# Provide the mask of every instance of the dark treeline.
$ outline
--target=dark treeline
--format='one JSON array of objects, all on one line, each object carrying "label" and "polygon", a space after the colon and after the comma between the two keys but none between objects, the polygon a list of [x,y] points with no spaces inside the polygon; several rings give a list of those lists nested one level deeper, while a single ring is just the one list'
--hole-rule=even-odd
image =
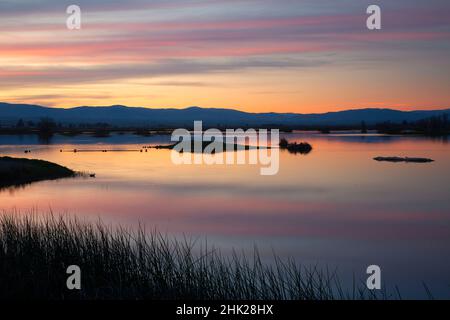
[{"label": "dark treeline", "polygon": [[58,122],[51,118],[43,118],[36,122],[32,121],[25,121],[21,119],[13,126],[0,126],[0,134],[37,134],[45,137],[49,137],[55,134],[61,134],[70,136],[74,136],[85,133],[91,134],[95,136],[102,137],[108,136],[113,132],[123,133],[128,132],[132,132],[138,135],[165,134],[172,131],[172,128],[158,127],[140,127],[114,126],[106,122],[86,123],[80,123],[76,124],[72,123],[64,123]]},{"label": "dark treeline", "polygon": [[[163,125],[157,126],[114,126],[105,122],[69,124],[58,122],[50,118],[43,118],[36,122],[19,119],[15,126],[0,126],[0,134],[38,134],[44,136],[50,136],[57,133],[67,135],[75,135],[85,133],[93,134],[94,136],[103,137],[108,136],[113,132],[121,133],[130,132],[138,135],[169,134],[176,128],[168,127]],[[324,134],[330,133],[333,131],[345,131],[347,130],[358,131],[364,134],[370,131],[374,131],[385,134],[412,134],[435,135],[448,135],[450,132],[450,123],[448,114],[444,114],[412,122],[405,121],[401,122],[385,122],[374,124],[369,124],[365,121],[351,125],[295,125],[289,126],[285,125],[269,124],[259,126],[259,129],[278,129],[282,132],[291,132],[295,130],[312,131],[318,131]],[[224,126],[220,124],[212,125],[204,125],[203,129],[216,128],[223,131],[227,129],[234,129],[241,128],[245,130],[253,128],[251,125],[244,123],[242,125],[232,128]],[[193,125],[185,128],[189,130],[194,130]]]},{"label": "dark treeline", "polygon": [[437,135],[448,135],[450,132],[450,122],[448,118],[448,114],[442,114],[444,115],[436,116],[414,122],[409,122],[405,121],[401,123],[384,122],[376,125],[376,129],[379,133],[394,134],[406,134],[410,133],[414,134]]}]

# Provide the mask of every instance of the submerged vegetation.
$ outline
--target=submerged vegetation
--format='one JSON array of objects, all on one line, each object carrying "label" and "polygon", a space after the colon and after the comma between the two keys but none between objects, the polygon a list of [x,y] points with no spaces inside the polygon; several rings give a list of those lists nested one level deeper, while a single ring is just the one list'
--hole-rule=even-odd
[{"label": "submerged vegetation", "polygon": [[[95,223],[81,222],[74,218],[50,215],[43,217],[15,213],[0,215],[0,298],[79,299],[228,299],[232,300],[263,299],[267,300],[274,299],[367,299],[380,298],[367,290],[354,288],[350,293],[343,290],[335,273],[302,267],[291,261],[283,261],[276,257],[272,266],[263,264],[256,250],[252,260],[236,254],[229,258],[223,257],[219,251],[198,245],[188,240],[181,241],[172,239],[155,232],[146,233],[143,227],[134,232],[123,228],[112,229],[99,222]],[[81,270],[81,290],[70,291],[66,287],[66,268],[71,265],[78,265]]]},{"label": "submerged vegetation", "polygon": [[35,160],[23,158],[0,157],[0,188],[12,186],[17,186],[43,180],[50,180],[69,177],[74,177],[77,173],[67,168],[51,162],[40,160]]}]

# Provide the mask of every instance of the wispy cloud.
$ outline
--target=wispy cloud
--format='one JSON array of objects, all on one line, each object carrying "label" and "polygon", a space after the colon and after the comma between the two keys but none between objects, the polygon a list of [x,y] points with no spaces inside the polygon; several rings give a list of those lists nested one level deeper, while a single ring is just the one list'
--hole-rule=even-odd
[{"label": "wispy cloud", "polygon": [[[221,74],[223,83],[233,84],[235,73],[254,73],[252,83],[263,81],[257,73],[265,70],[278,71],[281,78],[289,77],[289,87],[281,87],[280,81],[267,78],[275,88],[252,87],[248,92],[298,92],[290,85],[297,80],[304,87],[303,75],[308,73],[313,79],[319,72],[327,77],[320,83],[324,86],[327,79],[336,78],[350,87],[353,80],[349,74],[358,71],[361,61],[371,61],[365,65],[385,74],[377,76],[390,82],[391,64],[395,65],[398,84],[410,82],[411,63],[417,66],[428,64],[430,77],[436,76],[436,84],[433,95],[443,101],[449,96],[438,89],[444,77],[441,72],[449,69],[448,56],[450,49],[450,5],[448,1],[440,0],[421,1],[417,0],[375,1],[383,10],[383,30],[371,33],[365,26],[366,7],[373,2],[368,0],[323,1],[305,0],[150,0],[77,0],[83,11],[82,30],[73,32],[65,29],[65,8],[68,3],[54,0],[0,1],[0,87],[5,89],[21,87],[38,90],[44,86],[62,86],[127,81],[134,79],[152,80],[153,86],[168,87],[200,87],[209,82],[204,76]],[[166,79],[190,74],[190,79]],[[125,94],[136,95],[129,85]],[[355,93],[348,89],[349,99],[354,100]],[[369,91],[371,85],[367,85],[359,91]],[[24,98],[34,94],[23,92]],[[329,70],[323,71],[324,66],[330,66]],[[11,92],[10,99],[18,93]],[[390,97],[379,97],[388,101]],[[393,104],[402,103],[396,99]]]},{"label": "wispy cloud", "polygon": [[[130,64],[98,65],[87,67],[60,66],[50,67],[1,67],[0,72],[6,76],[0,78],[0,87],[32,86],[37,83],[41,85],[57,85],[87,83],[97,83],[101,81],[108,81],[122,79],[149,78],[156,78],[169,75],[173,76],[190,74],[195,75],[211,73],[219,73],[237,71],[248,69],[274,69],[309,68],[328,63],[324,60],[318,59],[308,59],[290,58],[278,59],[260,57],[256,58],[245,58],[231,59],[223,61],[211,60],[166,59],[147,64]],[[170,82],[173,85],[178,82]]]}]

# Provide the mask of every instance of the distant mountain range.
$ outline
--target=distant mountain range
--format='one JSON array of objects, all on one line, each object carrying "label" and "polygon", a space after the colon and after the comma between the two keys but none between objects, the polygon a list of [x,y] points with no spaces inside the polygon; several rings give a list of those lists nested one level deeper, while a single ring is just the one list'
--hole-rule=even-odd
[{"label": "distant mountain range", "polygon": [[229,109],[191,107],[184,109],[154,109],[138,107],[129,107],[118,105],[102,107],[93,107],[85,106],[66,109],[45,107],[36,105],[0,103],[0,125],[12,125],[21,119],[25,121],[38,121],[42,118],[47,117],[64,124],[75,124],[86,123],[90,124],[101,123],[106,123],[117,126],[141,126],[164,127],[191,127],[194,120],[202,120],[205,126],[249,126],[253,127],[274,125],[281,126],[321,126],[358,125],[363,121],[368,125],[389,121],[397,123],[405,121],[411,122],[443,114],[450,114],[450,109],[443,110],[411,111],[402,111],[390,109],[362,109],[313,114],[277,113],[250,113]]}]

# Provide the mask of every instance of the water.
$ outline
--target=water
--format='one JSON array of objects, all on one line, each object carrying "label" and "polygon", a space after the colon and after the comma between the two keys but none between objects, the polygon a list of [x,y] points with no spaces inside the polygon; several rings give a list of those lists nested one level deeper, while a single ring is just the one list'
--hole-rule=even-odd
[{"label": "water", "polygon": [[[282,258],[293,257],[300,263],[338,270],[342,280],[349,285],[354,277],[365,281],[367,265],[375,264],[381,267],[384,286],[390,291],[397,284],[404,297],[426,298],[423,281],[437,297],[450,298],[450,146],[445,139],[434,139],[419,137],[364,135],[346,133],[329,135],[296,133],[285,135],[291,141],[307,141],[313,145],[313,151],[307,156],[280,151],[280,172],[274,176],[261,176],[256,165],[185,165],[177,166],[171,163],[169,150],[150,150],[146,152],[101,152],[73,153],[59,151],[74,149],[139,149],[145,145],[169,143],[169,136],[141,137],[127,134],[101,138],[95,138],[85,135],[73,137],[55,136],[49,141],[41,141],[35,136],[0,136],[0,155],[35,158],[52,161],[78,171],[96,172],[96,179],[67,179],[35,183],[22,188],[13,188],[0,191],[0,209],[7,210],[15,209],[22,212],[33,209],[42,212],[70,213],[87,219],[100,217],[104,222],[132,226],[140,222],[153,229],[179,237],[185,235],[221,248],[226,255],[233,248],[248,254],[257,246],[264,260],[270,263],[273,251]],[[394,156],[431,157],[435,162],[427,164],[375,162],[373,156]],[[25,149],[33,150],[31,154],[24,154]]]}]

